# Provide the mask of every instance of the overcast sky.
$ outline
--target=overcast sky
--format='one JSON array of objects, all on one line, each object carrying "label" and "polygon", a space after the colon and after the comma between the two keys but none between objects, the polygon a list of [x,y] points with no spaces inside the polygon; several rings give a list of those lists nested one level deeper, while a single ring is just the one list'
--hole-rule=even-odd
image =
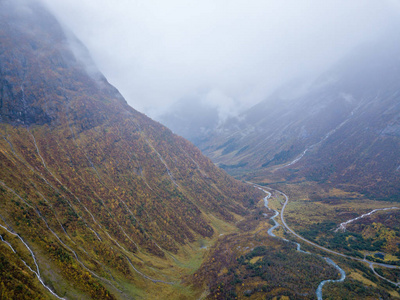
[{"label": "overcast sky", "polygon": [[379,32],[390,30],[390,21],[399,17],[399,0],[393,0],[191,0],[42,0],[51,8],[62,22],[71,29],[88,48],[98,66],[112,84],[119,89],[131,106],[153,117],[163,112],[175,102],[182,99],[193,99],[218,105],[227,114],[233,114],[242,107],[251,105],[262,100],[278,85],[294,77],[316,74],[326,68],[359,43],[372,38]]}]

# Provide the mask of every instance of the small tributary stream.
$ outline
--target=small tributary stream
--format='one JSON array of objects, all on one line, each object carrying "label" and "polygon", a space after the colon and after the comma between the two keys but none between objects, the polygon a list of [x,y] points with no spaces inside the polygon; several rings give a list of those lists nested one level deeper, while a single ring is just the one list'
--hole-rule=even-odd
[{"label": "small tributary stream", "polygon": [[[274,226],[272,227],[268,230],[268,234],[272,237],[276,237],[281,239],[287,242],[293,243],[297,245],[297,251],[301,252],[305,254],[313,255],[317,255],[318,254],[313,254],[309,252],[301,250],[301,246],[299,243],[291,241],[288,240],[280,237],[277,237],[273,232],[276,228],[280,226],[278,222],[274,219],[278,216],[279,216],[279,212],[269,207],[269,200],[272,195],[270,192],[260,187],[256,187],[258,188],[266,193],[267,195],[264,199],[264,204],[267,209],[274,212],[275,213],[270,219],[274,222]],[[337,280],[325,280],[320,283],[316,291],[316,295],[318,299],[318,300],[322,300],[323,298],[322,294],[322,290],[325,284],[330,283],[338,282],[342,282],[346,279],[346,274],[343,269],[342,269],[333,261],[329,258],[327,257],[323,257],[326,262],[334,267],[340,272],[341,278]]]}]

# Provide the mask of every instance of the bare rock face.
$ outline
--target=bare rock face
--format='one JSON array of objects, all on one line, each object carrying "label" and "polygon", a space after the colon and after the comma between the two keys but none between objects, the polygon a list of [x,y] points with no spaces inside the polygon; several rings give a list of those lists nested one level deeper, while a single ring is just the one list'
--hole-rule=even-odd
[{"label": "bare rock face", "polygon": [[[46,79],[45,72],[44,58],[57,55],[49,50],[50,42],[56,39],[58,43],[63,36],[62,32],[58,26],[54,26],[56,23],[53,17],[38,6],[24,1],[16,1],[14,4],[9,1],[1,1],[2,9],[0,13],[0,37],[1,41],[0,46],[0,94],[1,98],[0,109],[2,121],[14,124],[27,125],[38,123],[39,125],[51,122],[51,117],[41,105],[42,95],[39,91],[35,91],[31,88],[32,84],[36,86],[37,82],[41,80]],[[43,29],[47,27],[55,30],[48,36],[43,33]]]},{"label": "bare rock face", "polygon": [[[44,8],[34,1],[23,1],[19,0],[14,2],[3,0],[0,15],[0,93],[1,97],[0,110],[3,122],[28,126],[34,124],[48,124],[53,121],[59,122],[65,112],[73,107],[77,97],[85,97],[88,102],[101,102],[105,104],[115,101],[125,103],[125,101],[115,88],[108,84],[103,75],[97,70],[86,49],[73,35],[68,33],[68,37],[55,18]],[[93,115],[87,108],[83,113],[93,125],[101,122],[101,116]],[[93,97],[97,101],[92,101],[89,97]]]}]

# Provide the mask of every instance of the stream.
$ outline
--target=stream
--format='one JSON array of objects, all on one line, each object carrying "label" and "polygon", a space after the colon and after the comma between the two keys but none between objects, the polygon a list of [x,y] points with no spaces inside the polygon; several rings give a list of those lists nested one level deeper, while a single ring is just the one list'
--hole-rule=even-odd
[{"label": "stream", "polygon": [[[47,289],[52,295],[58,299],[65,300],[65,298],[63,298],[57,295],[49,286],[45,284],[44,280],[41,276],[41,275],[36,257],[33,251],[32,250],[19,234],[15,233],[10,229],[0,224],[0,227],[13,236],[17,237],[23,244],[30,253],[31,257],[32,258],[36,268],[32,268],[23,258],[19,256],[19,258],[31,272],[35,274],[37,278],[43,287]],[[15,254],[17,254],[16,250],[15,250],[9,242],[3,239],[3,236],[0,235],[1,239],[1,241],[8,245]]]},{"label": "stream", "polygon": [[322,300],[323,299],[322,295],[322,291],[323,287],[326,283],[337,282],[342,282],[345,280],[346,276],[346,274],[343,269],[342,269],[334,262],[329,258],[325,257],[324,259],[328,262],[327,263],[333,266],[340,272],[341,276],[342,277],[338,280],[325,280],[320,283],[316,291],[316,293],[318,300]]},{"label": "stream", "polygon": [[[275,215],[269,218],[275,223],[273,227],[272,227],[268,230],[268,234],[273,237],[277,237],[276,236],[273,232],[276,228],[280,226],[278,222],[274,219],[279,215],[279,212],[268,207],[269,200],[268,202],[268,200],[272,195],[271,193],[260,188],[259,189],[263,191],[268,194],[267,195],[264,199],[264,206],[271,211],[274,211],[275,213]],[[267,217],[267,215],[265,214],[263,215]]]},{"label": "stream", "polygon": [[302,159],[308,151],[323,143],[326,140],[339,129],[343,126],[353,117],[354,113],[359,108],[360,105],[354,109],[350,114],[350,116],[341,123],[335,128],[330,131],[318,142],[313,144],[308,147],[299,155],[292,161],[276,168],[274,169],[277,170],[282,169],[292,165],[296,163]]},{"label": "stream", "polygon": [[391,208],[387,208],[375,209],[368,213],[362,215],[353,219],[347,221],[340,224],[338,228],[335,231],[335,232],[340,231],[338,230],[345,231],[346,230],[346,226],[350,223],[358,220],[369,216],[379,211],[395,210],[399,210],[400,208],[398,207],[389,207]]},{"label": "stream", "polygon": [[[316,295],[319,300],[323,300],[322,294],[322,290],[325,284],[330,283],[338,282],[342,282],[346,279],[346,274],[343,269],[340,268],[334,261],[327,257],[323,257],[326,262],[336,268],[340,272],[341,278],[337,280],[325,280],[320,283],[316,291]],[[260,187],[254,186],[268,194],[264,199],[264,204],[267,209],[276,213],[270,219],[274,221],[275,225],[268,230],[268,234],[272,237],[277,237],[273,232],[276,228],[281,225],[274,219],[280,214],[277,210],[272,209],[268,206],[269,202],[268,200],[273,195],[268,191]],[[301,246],[299,243],[295,242],[279,237],[279,238],[287,242],[293,243],[297,245],[297,251],[306,254],[312,254],[312,253],[302,250],[301,251]],[[285,207],[288,201],[288,197],[284,194],[278,191],[277,191],[286,197],[286,201],[284,207]]]}]

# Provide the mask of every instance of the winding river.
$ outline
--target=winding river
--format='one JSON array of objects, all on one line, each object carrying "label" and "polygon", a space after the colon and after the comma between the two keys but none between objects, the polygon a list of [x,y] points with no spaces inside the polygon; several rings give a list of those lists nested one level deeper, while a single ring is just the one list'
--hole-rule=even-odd
[{"label": "winding river", "polygon": [[[280,215],[281,221],[285,229],[291,233],[297,238],[304,242],[325,252],[345,258],[360,262],[367,263],[376,276],[400,288],[400,282],[394,282],[380,275],[375,271],[374,266],[378,266],[391,269],[395,269],[400,270],[400,266],[381,263],[370,261],[364,257],[363,259],[356,257],[351,256],[326,248],[306,239],[295,232],[288,226],[284,219],[284,212],[289,201],[288,196],[284,193],[280,191],[269,188],[269,190],[274,191],[282,195],[285,199]],[[328,264],[330,264],[336,268],[340,273],[342,277],[338,280],[326,280],[321,282],[317,289],[317,294],[318,300],[322,300],[322,289],[325,284],[331,282],[342,282],[345,280],[346,276],[345,272],[335,263],[329,258],[324,257]],[[269,231],[268,229],[268,234],[273,237],[277,237],[272,231],[276,229],[279,225],[275,219],[280,213],[268,207],[268,200],[272,194],[263,187],[250,182],[248,183],[261,190],[265,192],[267,195],[264,199],[265,207],[271,211],[275,211],[275,215],[270,218],[276,223]],[[287,240],[288,239],[280,238],[285,241],[290,242],[297,244],[297,250],[308,254],[312,254],[309,252],[302,251],[299,243]],[[369,215],[377,211],[381,210],[385,210],[400,209],[397,207],[390,207],[392,208],[379,209],[372,211],[365,215]],[[342,225],[346,225],[351,222],[355,220],[355,219],[346,222]],[[365,216],[364,215],[356,219],[358,219]]]},{"label": "winding river", "polygon": [[[338,270],[341,275],[341,278],[337,280],[325,280],[320,283],[316,291],[316,295],[319,300],[323,300],[322,294],[322,290],[325,284],[330,283],[338,282],[342,282],[346,279],[346,274],[344,270],[339,267],[334,261],[327,257],[323,257],[326,262],[334,267]],[[264,204],[267,209],[276,213],[269,218],[274,221],[275,225],[268,230],[268,234],[272,237],[277,237],[273,232],[276,228],[280,226],[278,222],[274,219],[279,215],[278,211],[273,209],[268,206],[269,200],[272,195],[270,192],[258,186],[254,186],[268,194],[264,199]],[[297,245],[297,251],[301,252],[305,254],[312,254],[309,252],[305,251],[301,249],[301,245],[299,243],[287,240],[288,239],[280,238],[287,242],[293,243]],[[285,207],[288,201],[288,197],[283,193],[279,191],[275,191],[283,195],[286,199],[282,212],[283,213]],[[281,219],[286,229],[289,229],[284,221],[282,214],[281,215]],[[316,255],[315,253],[311,255]],[[290,230],[290,232],[294,232]]]},{"label": "winding river", "polygon": [[325,280],[320,283],[316,291],[316,293],[318,300],[322,300],[323,299],[322,295],[322,291],[323,287],[326,283],[337,282],[342,282],[345,280],[346,276],[346,274],[343,269],[342,269],[333,261],[329,258],[325,257],[324,259],[325,259],[327,263],[335,267],[340,273],[341,274],[341,278],[338,280]]},{"label": "winding river", "polygon": [[[271,193],[267,191],[262,189],[263,188],[258,188],[263,191],[268,194],[267,195],[264,199],[264,206],[271,211],[273,211],[275,212],[274,216],[270,217],[270,219],[274,222],[274,226],[272,227],[268,230],[268,234],[273,237],[277,237],[276,236],[273,232],[276,228],[280,226],[278,222],[274,219],[279,215],[279,212],[268,207],[269,201],[268,202],[269,198],[273,195]],[[265,216],[267,216],[266,213]]]}]

